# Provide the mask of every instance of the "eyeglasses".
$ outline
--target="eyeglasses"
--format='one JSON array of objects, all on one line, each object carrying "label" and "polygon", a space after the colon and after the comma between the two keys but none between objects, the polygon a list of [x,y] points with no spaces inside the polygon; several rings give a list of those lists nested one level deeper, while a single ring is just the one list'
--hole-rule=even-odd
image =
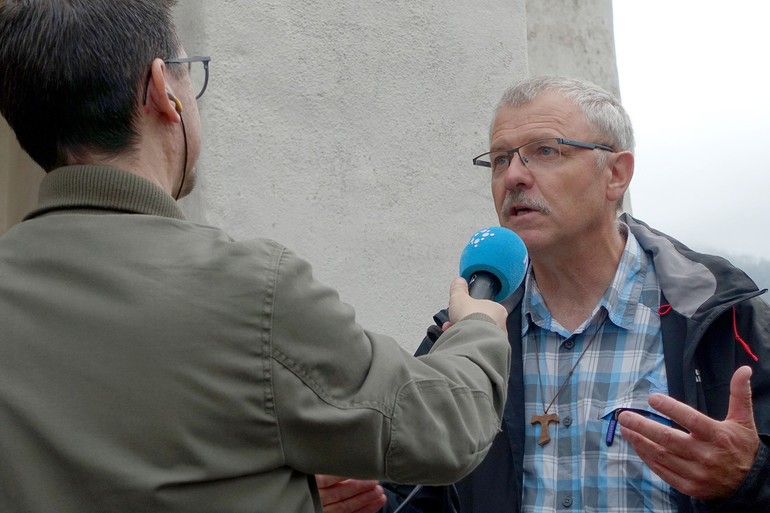
[{"label": "eyeglasses", "polygon": [[[209,78],[209,63],[211,59],[209,56],[196,56],[192,57],[169,59],[163,59],[164,63],[169,64],[175,64],[186,63],[193,91],[196,92],[196,100],[200,98],[206,90]],[[146,79],[143,96],[143,104],[146,103],[148,84],[151,77],[151,71],[149,71]]]},{"label": "eyeglasses", "polygon": [[[183,63],[187,63],[193,90],[196,91],[196,99],[199,99],[204,93],[207,87],[209,76],[209,67],[210,57],[196,56],[192,57],[173,59],[163,59],[166,64]],[[201,65],[195,64],[200,63]]]},{"label": "eyeglasses", "polygon": [[614,152],[611,147],[592,143],[588,143],[560,138],[550,138],[533,141],[512,150],[487,152],[478,156],[473,159],[473,165],[492,168],[493,175],[497,176],[505,172],[509,167],[514,154],[518,153],[521,162],[532,171],[538,171],[552,169],[559,166],[562,158],[562,145],[588,149],[600,149],[605,151]]}]

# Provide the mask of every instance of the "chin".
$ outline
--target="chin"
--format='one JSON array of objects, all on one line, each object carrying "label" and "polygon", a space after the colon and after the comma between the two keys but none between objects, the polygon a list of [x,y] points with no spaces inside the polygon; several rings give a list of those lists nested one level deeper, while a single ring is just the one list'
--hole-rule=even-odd
[{"label": "chin", "polygon": [[515,218],[512,216],[508,216],[504,218],[499,218],[500,226],[508,229],[518,234],[516,226]]}]

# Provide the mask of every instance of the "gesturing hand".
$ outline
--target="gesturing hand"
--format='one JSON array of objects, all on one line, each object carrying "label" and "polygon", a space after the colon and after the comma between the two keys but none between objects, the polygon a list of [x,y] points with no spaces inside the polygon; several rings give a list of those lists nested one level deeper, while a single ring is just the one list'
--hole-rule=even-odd
[{"label": "gesturing hand", "polygon": [[750,380],[752,372],[750,367],[741,367],[734,374],[731,381],[728,414],[724,421],[717,421],[670,397],[660,394],[653,394],[649,400],[649,405],[686,429],[689,433],[672,428],[629,411],[621,413],[618,420],[622,426],[621,433],[624,439],[628,440],[642,460],[667,483],[686,495],[705,500],[727,497],[738,488],[750,469],[756,457],[760,442],[753,416]]},{"label": "gesturing hand", "polygon": [[365,481],[325,475],[315,475],[323,507],[324,513],[373,513],[379,510],[386,502],[384,491],[377,481]]}]

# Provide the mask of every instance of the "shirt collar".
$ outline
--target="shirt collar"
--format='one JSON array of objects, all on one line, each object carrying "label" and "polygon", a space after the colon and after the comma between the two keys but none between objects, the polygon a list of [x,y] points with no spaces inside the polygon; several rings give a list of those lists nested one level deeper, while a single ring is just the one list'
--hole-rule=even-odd
[{"label": "shirt collar", "polygon": [[[626,243],[615,274],[611,283],[587,320],[577,329],[576,334],[584,331],[592,319],[598,318],[597,314],[601,308],[607,311],[607,318],[619,327],[630,330],[634,322],[634,313],[639,300],[638,294],[634,294],[633,290],[638,290],[644,282],[649,264],[648,258],[625,223],[619,222],[619,229],[626,237]],[[536,282],[531,264],[525,278],[525,290],[522,302],[522,314],[529,322],[522,322],[522,335],[526,335],[531,321],[546,330],[557,331],[558,325],[554,326],[554,321],[546,305]]]},{"label": "shirt collar", "polygon": [[41,182],[37,207],[26,216],[25,220],[58,213],[74,213],[107,214],[122,213],[152,215],[184,220],[184,214],[174,199],[158,185],[134,173],[111,167],[91,165],[76,165],[59,168],[48,173]]}]

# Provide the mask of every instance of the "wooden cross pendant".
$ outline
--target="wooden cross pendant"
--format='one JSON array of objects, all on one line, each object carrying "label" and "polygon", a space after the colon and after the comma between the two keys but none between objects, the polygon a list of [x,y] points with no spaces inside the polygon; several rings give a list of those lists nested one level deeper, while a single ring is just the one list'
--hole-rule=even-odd
[{"label": "wooden cross pendant", "polygon": [[552,414],[534,415],[532,416],[531,425],[538,423],[541,425],[541,434],[537,444],[541,446],[547,444],[551,440],[549,432],[548,427],[551,422],[559,424],[559,416],[555,413],[550,413]]}]

